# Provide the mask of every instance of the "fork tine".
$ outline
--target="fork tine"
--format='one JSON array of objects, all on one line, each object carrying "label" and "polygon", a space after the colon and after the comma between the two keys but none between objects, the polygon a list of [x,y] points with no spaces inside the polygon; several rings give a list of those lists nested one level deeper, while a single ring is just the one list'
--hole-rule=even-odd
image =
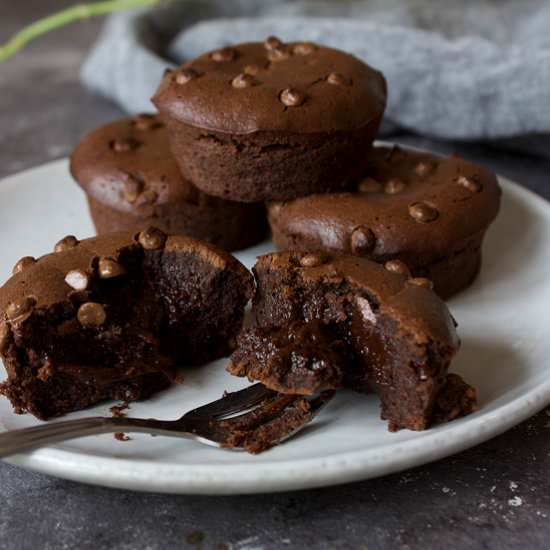
[{"label": "fork tine", "polygon": [[185,414],[183,418],[200,417],[204,418],[208,417],[214,419],[219,417],[246,410],[260,403],[264,400],[277,394],[261,384],[257,383],[242,390],[229,393],[218,400],[192,410]]},{"label": "fork tine", "polygon": [[306,400],[309,412],[312,418],[331,400],[335,393],[335,390],[326,390],[321,393],[311,396],[307,396],[288,394],[284,394],[273,392],[257,403],[255,408],[249,407],[248,410],[243,410],[242,414],[236,415],[230,415],[222,414],[217,417],[218,422],[230,421],[248,421],[247,429],[250,429],[257,425],[264,423],[281,415],[287,408],[292,406],[300,400]]},{"label": "fork tine", "polygon": [[309,405],[310,405],[310,409],[315,417],[328,403],[335,395],[335,390],[327,390],[315,397],[308,399]]},{"label": "fork tine", "polygon": [[334,395],[334,391],[330,390],[313,397],[276,394],[260,403],[257,408],[244,414],[225,420],[220,420],[210,423],[208,428],[210,432],[208,438],[219,443],[221,447],[228,448],[232,450],[245,450],[255,455],[290,438],[303,429],[324,407]]},{"label": "fork tine", "polygon": [[297,401],[304,397],[296,395],[288,395],[277,393],[268,397],[257,403],[256,407],[249,409],[240,414],[232,415],[223,415],[217,418],[217,422],[221,425],[239,425],[241,430],[250,430],[279,416],[283,413],[286,408],[291,406]]},{"label": "fork tine", "polygon": [[[335,391],[331,390],[327,390],[316,397],[307,399],[310,408],[308,416],[304,418],[303,423],[294,427],[294,428],[280,434],[280,438],[275,441],[271,442],[270,446],[272,446],[280,444],[295,436],[298,432],[302,431],[321,411],[325,407],[335,394]],[[253,453],[261,452],[266,449],[259,447],[257,452],[252,448]]]}]

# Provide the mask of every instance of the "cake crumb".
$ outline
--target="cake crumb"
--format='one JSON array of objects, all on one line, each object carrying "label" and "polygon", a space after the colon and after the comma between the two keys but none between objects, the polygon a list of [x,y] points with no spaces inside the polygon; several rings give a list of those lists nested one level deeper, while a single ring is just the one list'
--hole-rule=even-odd
[{"label": "cake crumb", "polygon": [[54,375],[54,370],[52,365],[48,360],[43,366],[38,369],[37,374],[37,378],[42,381],[45,382]]},{"label": "cake crumb", "polygon": [[124,401],[123,403],[110,407],[110,413],[111,411],[113,417],[116,418],[125,417],[126,415],[124,411],[130,409],[130,406],[128,401]]},{"label": "cake crumb", "polygon": [[117,432],[115,433],[114,434],[114,438],[119,441],[128,441],[132,439],[129,436],[122,432]]}]

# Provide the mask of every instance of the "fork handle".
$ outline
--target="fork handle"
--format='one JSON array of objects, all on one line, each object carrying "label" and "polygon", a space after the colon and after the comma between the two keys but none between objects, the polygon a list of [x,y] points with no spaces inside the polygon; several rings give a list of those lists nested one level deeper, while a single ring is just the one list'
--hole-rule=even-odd
[{"label": "fork handle", "polygon": [[106,433],[125,432],[140,432],[170,435],[179,435],[185,437],[185,433],[173,434],[168,432],[170,422],[165,422],[152,420],[110,417],[91,417],[87,418],[50,423],[32,427],[9,431],[0,434],[0,458],[31,449],[48,445],[75,438]]}]

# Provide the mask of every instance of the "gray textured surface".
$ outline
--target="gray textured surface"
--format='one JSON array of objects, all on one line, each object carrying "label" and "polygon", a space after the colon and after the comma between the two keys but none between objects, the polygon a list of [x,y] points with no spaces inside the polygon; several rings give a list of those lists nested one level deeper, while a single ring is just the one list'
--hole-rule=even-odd
[{"label": "gray textured surface", "polygon": [[[233,43],[263,40],[266,36],[275,35],[287,41],[308,40],[349,51],[385,73],[389,89],[385,120],[396,127],[415,130],[422,134],[448,139],[488,139],[518,137],[528,134],[550,134],[550,39],[547,29],[550,16],[550,4],[545,0],[461,0],[392,0],[281,0],[269,2],[254,0],[188,0],[141,13],[121,13],[110,18],[98,43],[83,68],[82,77],[86,85],[113,99],[129,111],[144,110],[170,57],[179,62],[191,60],[201,53]],[[550,139],[545,139],[545,145],[550,157]]]},{"label": "gray textured surface", "polygon": [[[239,549],[306,548],[395,549],[486,548],[504,550],[516,548],[547,549],[550,538],[550,408],[493,441],[439,462],[386,478],[327,489],[275,495],[235,497],[210,497],[147,495],[88,486],[30,473],[0,462],[0,547],[5,550],[78,548],[83,549]],[[86,23],[64,30],[33,45],[19,57],[0,68],[0,177],[67,154],[80,135],[98,124],[119,115],[119,110],[83,91],[77,82],[78,63],[97,30],[97,23]],[[550,198],[550,161],[506,154],[485,146],[438,143],[400,134],[395,140],[445,151],[458,151]],[[70,2],[49,0],[25,0],[23,8],[0,1],[0,40],[25,20]]]}]

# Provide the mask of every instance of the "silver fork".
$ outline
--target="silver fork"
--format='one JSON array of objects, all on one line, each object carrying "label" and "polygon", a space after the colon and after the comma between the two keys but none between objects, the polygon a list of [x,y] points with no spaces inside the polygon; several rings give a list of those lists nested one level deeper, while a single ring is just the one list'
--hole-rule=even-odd
[{"label": "silver fork", "polygon": [[[261,384],[256,384],[239,391],[229,393],[220,399],[190,411],[177,420],[169,421],[120,417],[93,417],[67,421],[54,422],[33,427],[9,431],[0,434],[0,458],[19,452],[75,438],[106,433],[125,433],[138,432],[191,439],[213,446],[258,453],[293,436],[315,417],[334,395],[334,391],[327,391],[312,397],[283,395],[266,388]],[[287,422],[277,422],[285,417]]]}]

